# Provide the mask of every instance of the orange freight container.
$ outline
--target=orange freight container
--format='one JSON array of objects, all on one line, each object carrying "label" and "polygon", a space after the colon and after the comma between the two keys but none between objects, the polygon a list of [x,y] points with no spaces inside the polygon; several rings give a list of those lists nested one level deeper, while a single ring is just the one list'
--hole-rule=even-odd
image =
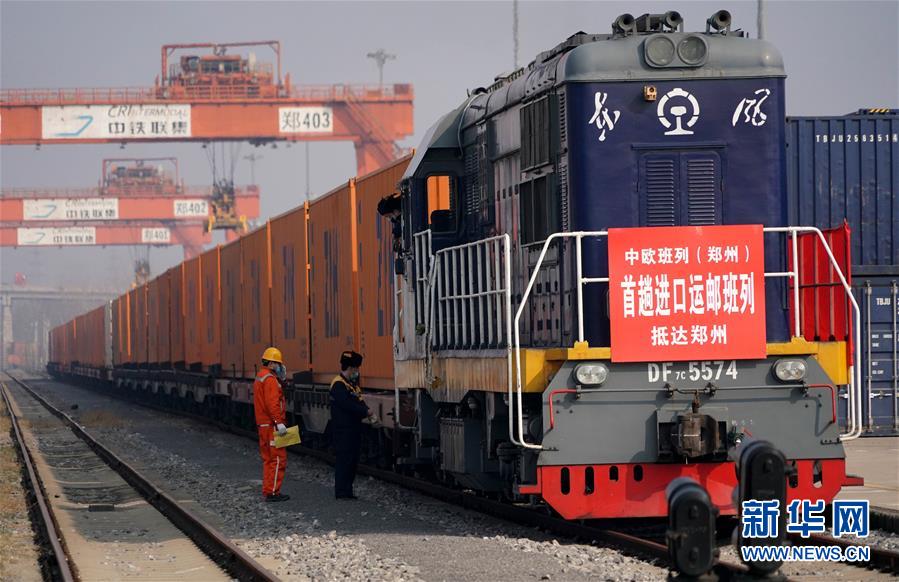
[{"label": "orange freight container", "polygon": [[61,366],[64,365],[66,354],[65,355],[66,336],[66,324],[62,324],[53,329],[55,339],[54,358],[53,362]]},{"label": "orange freight container", "polygon": [[182,263],[183,269],[184,348],[184,360],[187,367],[191,369],[199,369],[201,362],[201,329],[202,325],[201,318],[201,285],[200,260],[199,256]]},{"label": "orange freight container", "polygon": [[397,186],[411,158],[407,157],[356,181],[356,222],[359,242],[357,246],[358,287],[357,300],[359,315],[359,352],[365,356],[361,380],[362,386],[369,388],[392,388],[394,381],[393,354],[394,269],[393,237],[390,220],[380,215],[376,209],[381,198],[397,193]]},{"label": "orange freight container", "polygon": [[182,263],[169,270],[170,276],[170,295],[169,310],[170,332],[170,355],[172,367],[183,367],[185,362],[185,332],[183,302],[184,279],[183,274],[184,263]]},{"label": "orange freight container", "polygon": [[56,344],[55,363],[61,364],[65,361],[66,355],[66,346],[65,323],[55,329],[56,337]]},{"label": "orange freight container", "polygon": [[109,304],[107,303],[94,310],[94,328],[96,331],[94,335],[96,339],[94,346],[94,365],[99,368],[105,368],[109,363],[106,349],[109,344]]},{"label": "orange freight container", "polygon": [[59,362],[60,347],[59,338],[59,327],[54,327],[49,330],[48,335],[48,363],[53,364],[58,364]]},{"label": "orange freight container", "polygon": [[232,377],[242,377],[244,368],[243,363],[243,313],[241,303],[241,283],[242,279],[241,262],[241,246],[240,239],[222,247],[220,253],[221,283],[221,362],[224,375]]},{"label": "orange freight container", "polygon": [[113,366],[116,367],[123,363],[122,354],[122,341],[121,320],[121,296],[112,300],[112,350]]},{"label": "orange freight container", "polygon": [[94,366],[95,358],[95,347],[97,339],[95,336],[94,322],[91,311],[82,316],[82,320],[78,322],[77,333],[78,331],[79,356],[79,360],[83,365],[90,366]]},{"label": "orange freight container", "polygon": [[140,357],[140,351],[141,345],[138,328],[137,303],[137,297],[136,288],[132,288],[128,293],[128,321],[130,344],[129,361],[134,367],[138,364]]},{"label": "orange freight container", "polygon": [[157,357],[161,368],[170,368],[172,360],[171,355],[170,319],[171,315],[170,294],[170,288],[172,276],[171,269],[157,277],[158,287],[157,324]]},{"label": "orange freight container", "polygon": [[86,355],[86,361],[91,367],[99,368],[103,366],[103,308],[98,308],[87,313],[85,324],[86,338],[82,334],[81,343],[87,343],[85,357]]},{"label": "orange freight container", "polygon": [[138,355],[138,339],[135,327],[136,325],[136,320],[135,316],[136,304],[135,290],[131,289],[126,293],[127,297],[126,305],[127,309],[126,325],[128,330],[127,333],[129,340],[129,344],[128,363],[132,365],[136,363]]},{"label": "orange freight container", "polygon": [[241,306],[243,313],[243,377],[253,377],[261,364],[260,357],[264,350],[271,345],[271,259],[270,228],[267,224],[240,239],[242,272],[241,299]]},{"label": "orange freight container", "polygon": [[221,337],[220,330],[221,308],[220,263],[220,249],[218,246],[200,256],[201,288],[201,304],[198,335],[201,353],[200,360],[205,371],[217,371],[221,366]]},{"label": "orange freight container", "polygon": [[114,363],[119,366],[131,363],[130,320],[130,310],[129,306],[130,294],[127,293],[114,300],[113,313],[113,322],[114,336],[113,341]]},{"label": "orange freight container", "polygon": [[137,326],[140,335],[139,340],[139,351],[136,363],[145,368],[148,362],[148,318],[147,295],[147,285],[145,284],[137,288],[138,307],[137,312],[138,317]]},{"label": "orange freight container", "polygon": [[311,325],[311,358],[314,380],[325,383],[329,381],[339,369],[340,354],[345,350],[357,349],[358,324],[354,298],[357,290],[355,252],[356,242],[355,219],[355,183],[352,179],[345,185],[312,202],[309,213],[310,296]]},{"label": "orange freight container", "polygon": [[131,293],[131,318],[130,322],[131,334],[131,358],[132,364],[141,367],[146,366],[148,353],[147,350],[148,339],[147,328],[147,306],[146,302],[147,290],[147,286],[143,285],[132,289]]},{"label": "orange freight container", "polygon": [[68,352],[68,328],[69,326],[68,322],[59,327],[60,341],[60,358],[59,363],[63,366],[67,366],[70,360]]},{"label": "orange freight container", "polygon": [[66,324],[65,342],[66,346],[66,353],[65,364],[70,365],[77,361],[77,320],[72,320]]},{"label": "orange freight container", "polygon": [[82,356],[84,358],[83,363],[95,368],[103,368],[105,364],[105,321],[106,309],[104,305],[87,313],[84,319],[83,326],[79,327],[79,343],[84,349]]},{"label": "orange freight container", "polygon": [[307,260],[307,238],[306,207],[303,206],[270,220],[272,276],[271,298],[272,306],[272,344],[280,349],[285,359],[285,366],[292,371],[310,371],[309,348],[309,310]]},{"label": "orange freight container", "polygon": [[148,337],[147,354],[147,361],[150,367],[157,367],[160,361],[159,356],[159,294],[160,280],[158,277],[148,282],[147,287],[147,333]]},{"label": "orange freight container", "polygon": [[86,313],[75,317],[75,335],[76,343],[73,351],[72,360],[83,366],[89,365],[89,332]]},{"label": "orange freight container", "polygon": [[56,328],[57,340],[57,363],[62,365],[66,361],[67,355],[66,351],[67,347],[66,340],[66,325],[64,324]]}]

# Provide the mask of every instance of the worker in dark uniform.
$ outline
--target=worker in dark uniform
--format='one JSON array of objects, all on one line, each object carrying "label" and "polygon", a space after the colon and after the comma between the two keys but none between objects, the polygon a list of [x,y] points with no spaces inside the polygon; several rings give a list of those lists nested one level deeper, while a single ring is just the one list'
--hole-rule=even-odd
[{"label": "worker in dark uniform", "polygon": [[331,423],[330,427],[336,454],[335,473],[335,498],[340,499],[357,499],[353,492],[353,484],[360,455],[362,422],[372,414],[364,401],[359,383],[359,369],[363,360],[362,355],[352,351],[344,351],[340,359],[341,373],[332,380],[330,388]]}]

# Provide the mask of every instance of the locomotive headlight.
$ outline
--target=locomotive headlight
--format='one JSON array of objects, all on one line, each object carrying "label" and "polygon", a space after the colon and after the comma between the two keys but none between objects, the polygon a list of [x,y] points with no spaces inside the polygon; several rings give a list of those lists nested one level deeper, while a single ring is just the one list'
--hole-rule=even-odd
[{"label": "locomotive headlight", "polygon": [[677,49],[678,54],[681,60],[686,64],[692,66],[698,66],[704,63],[707,57],[708,49],[705,39],[699,36],[692,35],[685,38],[679,42]]},{"label": "locomotive headlight", "polygon": [[608,376],[609,371],[606,365],[601,363],[593,363],[589,364],[581,364],[575,368],[575,376],[578,382],[583,385],[599,385],[605,382]]},{"label": "locomotive headlight", "polygon": [[804,361],[793,359],[783,359],[777,361],[774,366],[774,372],[776,377],[782,382],[800,381],[805,378],[807,371],[807,367]]},{"label": "locomotive headlight", "polygon": [[664,67],[668,65],[673,61],[675,53],[675,46],[671,39],[664,35],[656,35],[646,40],[644,44],[644,51],[646,60],[651,66]]}]

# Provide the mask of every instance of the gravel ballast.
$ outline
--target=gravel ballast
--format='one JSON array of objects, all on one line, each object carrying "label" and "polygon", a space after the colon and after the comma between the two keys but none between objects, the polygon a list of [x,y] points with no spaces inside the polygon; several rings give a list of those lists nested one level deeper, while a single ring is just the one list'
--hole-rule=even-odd
[{"label": "gravel ballast", "polygon": [[[249,440],[185,419],[160,413],[76,387],[49,381],[32,381],[31,385],[65,408],[77,403],[76,417],[83,417],[86,428],[177,496],[194,500],[207,520],[284,580],[658,580],[667,577],[667,569],[627,556],[613,549],[556,539],[542,533],[459,508],[372,478],[359,477],[355,488],[360,501],[338,501],[333,498],[332,468],[318,460],[290,455],[283,492],[291,494],[291,501],[275,504],[261,502],[261,465],[256,445]],[[120,425],[90,422],[102,411],[125,421]]]},{"label": "gravel ballast", "polygon": [[39,550],[34,541],[35,536],[28,510],[28,502],[22,479],[23,468],[19,462],[11,434],[12,425],[5,402],[0,398],[0,580],[10,580],[15,579],[25,582],[39,582],[42,578],[38,562]]}]

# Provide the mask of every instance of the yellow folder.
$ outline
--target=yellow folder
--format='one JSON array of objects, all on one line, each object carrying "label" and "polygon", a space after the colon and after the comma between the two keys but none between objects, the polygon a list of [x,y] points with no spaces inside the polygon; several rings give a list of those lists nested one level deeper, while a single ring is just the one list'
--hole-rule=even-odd
[{"label": "yellow folder", "polygon": [[298,426],[295,425],[287,428],[285,435],[281,436],[275,434],[274,438],[275,448],[282,448],[293,445],[300,444],[301,441]]}]

